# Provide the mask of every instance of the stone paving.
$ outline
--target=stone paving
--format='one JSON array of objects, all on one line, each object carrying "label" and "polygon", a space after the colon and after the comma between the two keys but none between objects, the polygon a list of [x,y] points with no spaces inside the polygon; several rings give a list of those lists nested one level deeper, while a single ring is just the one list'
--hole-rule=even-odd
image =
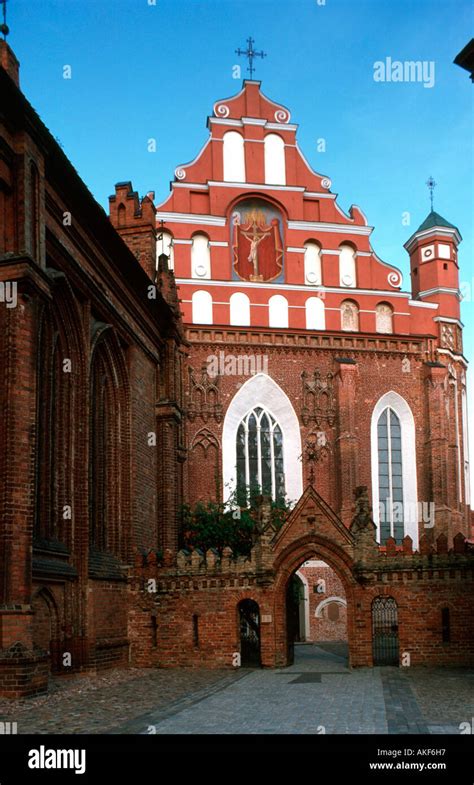
[{"label": "stone paving", "polygon": [[303,645],[295,646],[295,664],[286,669],[241,671],[243,678],[210,694],[205,693],[168,707],[165,712],[151,712],[116,730],[123,733],[190,734],[334,734],[398,734],[459,733],[459,724],[474,715],[474,672],[463,669],[414,669],[410,671],[396,667],[347,669],[346,646],[339,644],[323,644],[319,646]]},{"label": "stone paving", "polygon": [[295,662],[291,667],[273,670],[206,670],[184,669],[110,671],[95,677],[75,677],[53,680],[51,695],[13,701],[0,700],[0,720],[17,721],[19,733],[199,734],[407,734],[459,734],[460,722],[471,722],[474,715],[474,672],[466,669],[377,667],[348,670],[345,644],[326,643],[318,646],[305,644],[295,646]]}]

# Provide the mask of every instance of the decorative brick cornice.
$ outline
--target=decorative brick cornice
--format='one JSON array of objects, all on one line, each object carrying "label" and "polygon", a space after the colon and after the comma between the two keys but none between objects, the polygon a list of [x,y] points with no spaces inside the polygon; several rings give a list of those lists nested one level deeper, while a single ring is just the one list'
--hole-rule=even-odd
[{"label": "decorative brick cornice", "polygon": [[429,348],[425,337],[382,336],[324,332],[298,332],[274,331],[263,329],[240,329],[214,326],[210,327],[195,327],[187,326],[186,331],[186,338],[191,345],[199,344],[213,347],[234,346],[283,349],[287,352],[318,349],[334,351],[348,359],[354,359],[351,354],[376,353],[392,356],[408,355],[429,356]]}]

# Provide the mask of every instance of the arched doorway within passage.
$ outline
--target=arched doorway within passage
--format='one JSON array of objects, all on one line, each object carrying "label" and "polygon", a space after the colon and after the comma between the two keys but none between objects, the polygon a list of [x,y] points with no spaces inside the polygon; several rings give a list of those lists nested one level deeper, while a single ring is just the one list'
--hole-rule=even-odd
[{"label": "arched doorway within passage", "polygon": [[286,615],[287,661],[289,665],[310,658],[324,657],[324,652],[339,659],[347,665],[348,655],[347,600],[344,585],[336,570],[326,562],[319,559],[314,558],[305,561],[291,574],[286,585]]}]

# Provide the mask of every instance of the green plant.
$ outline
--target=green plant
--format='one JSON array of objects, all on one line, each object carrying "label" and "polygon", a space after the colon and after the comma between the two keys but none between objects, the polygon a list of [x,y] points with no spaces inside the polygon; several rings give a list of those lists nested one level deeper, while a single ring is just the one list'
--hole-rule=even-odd
[{"label": "green plant", "polygon": [[[256,533],[257,511],[259,492],[255,489],[251,489],[245,497],[249,500],[247,505],[237,504],[237,493],[231,494],[226,504],[210,501],[206,503],[198,501],[194,506],[182,505],[182,546],[187,549],[198,549],[205,552],[209,549],[214,549],[221,555],[224,547],[230,547],[235,555],[248,555],[255,541]],[[271,502],[271,516],[273,522],[279,529],[283,524],[289,511],[288,503],[283,499]],[[239,515],[235,514],[238,509]]]}]

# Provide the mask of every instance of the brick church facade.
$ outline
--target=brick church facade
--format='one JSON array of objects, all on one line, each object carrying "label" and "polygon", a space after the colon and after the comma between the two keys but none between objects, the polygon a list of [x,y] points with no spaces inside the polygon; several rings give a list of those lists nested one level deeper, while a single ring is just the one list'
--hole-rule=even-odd
[{"label": "brick church facade", "polygon": [[[48,671],[92,670],[113,665],[234,667],[241,664],[283,666],[292,660],[294,640],[348,640],[352,667],[389,663],[469,665],[474,661],[473,574],[467,432],[466,363],[462,349],[457,228],[433,211],[406,243],[411,272],[410,291],[403,289],[400,271],[378,258],[370,243],[371,228],[359,207],[342,212],[328,178],[313,171],[300,151],[288,109],[264,97],[258,82],[246,81],[237,96],[217,102],[208,121],[209,139],[192,163],[177,167],[168,200],[156,207],[151,193],[140,200],[129,182],[116,185],[108,219],[20,91],[14,54],[2,41],[0,87],[3,93],[0,201],[2,407],[0,467],[0,689],[7,695],[30,694],[45,688]],[[252,486],[257,489],[253,544],[246,556],[225,548],[183,548],[182,504],[228,503],[236,520],[248,504]],[[288,512],[282,525],[276,525],[272,505],[285,497]],[[294,600],[295,575],[306,605]],[[15,288],[18,302],[7,302]]]}]

